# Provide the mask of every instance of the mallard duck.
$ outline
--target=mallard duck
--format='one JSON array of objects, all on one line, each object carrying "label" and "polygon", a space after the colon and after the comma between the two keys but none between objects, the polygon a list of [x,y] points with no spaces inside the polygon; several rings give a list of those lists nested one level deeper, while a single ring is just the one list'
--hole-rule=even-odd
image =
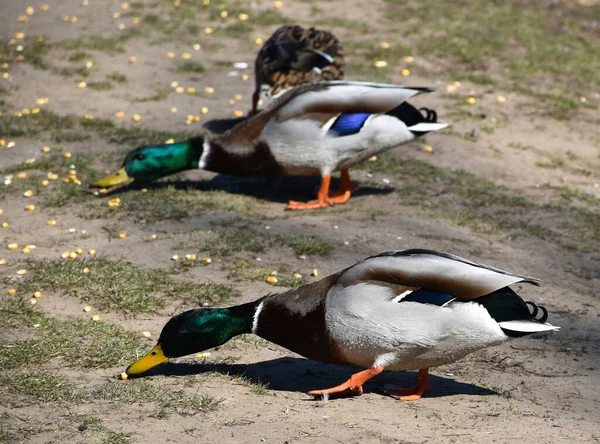
[{"label": "mallard duck", "polygon": [[342,45],[332,33],[326,31],[313,28],[306,29],[298,25],[282,26],[276,30],[259,51],[255,63],[255,76],[256,88],[253,95],[252,108],[252,114],[256,113],[259,100],[262,94],[265,98],[274,97],[290,88],[304,84],[322,81],[341,80],[343,76],[344,62]]},{"label": "mallard duck", "polygon": [[253,302],[228,308],[190,310],[177,315],[169,320],[162,331],[157,344],[147,355],[133,363],[126,371],[129,376],[139,375],[171,358],[188,355],[221,345],[239,334],[252,333],[313,360],[331,363],[353,364],[368,369],[352,375],[347,382],[335,387],[310,391],[310,395],[341,394],[361,394],[363,383],[385,370],[401,371],[419,369],[416,386],[412,388],[402,388],[394,384],[386,385],[384,390],[391,396],[405,400],[417,400],[430,388],[427,369],[456,361],[477,350],[500,343],[510,338],[559,329],[546,322],[548,314],[546,309],[531,302],[525,302],[509,286],[516,283],[538,284],[535,280],[473,262],[451,254],[422,249],[380,253],[316,282],[279,294],[265,296]]},{"label": "mallard duck", "polygon": [[[199,168],[221,173],[243,176],[302,175],[321,175],[322,179],[317,201],[306,203],[290,201],[288,209],[313,209],[347,202],[354,187],[350,181],[348,167],[381,152],[410,141],[423,134],[447,127],[446,123],[438,122],[436,112],[425,109],[425,115],[405,101],[418,94],[432,92],[431,88],[420,88],[370,83],[340,81],[308,84],[294,88],[277,99],[261,113],[240,123],[225,133],[212,138],[196,137],[184,142],[140,147],[128,153],[119,172],[92,185],[98,188],[117,187],[132,181],[150,181],[185,170]],[[341,171],[341,191],[329,196],[331,173]]]}]

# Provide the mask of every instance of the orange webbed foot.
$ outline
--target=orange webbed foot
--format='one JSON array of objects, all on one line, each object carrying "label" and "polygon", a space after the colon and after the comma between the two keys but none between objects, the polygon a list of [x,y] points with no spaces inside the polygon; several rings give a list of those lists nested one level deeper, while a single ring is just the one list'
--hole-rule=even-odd
[{"label": "orange webbed foot", "polygon": [[403,401],[413,401],[418,400],[423,396],[425,391],[431,391],[431,387],[428,380],[428,369],[420,369],[418,375],[415,387],[406,387],[401,384],[386,384],[384,387],[384,392],[395,399],[399,399]]},{"label": "orange webbed foot", "polygon": [[319,396],[335,394],[340,394],[359,395],[363,393],[362,385],[368,380],[375,376],[383,371],[383,367],[376,367],[352,375],[349,380],[342,384],[328,389],[316,390],[312,390],[307,393],[313,396]]}]

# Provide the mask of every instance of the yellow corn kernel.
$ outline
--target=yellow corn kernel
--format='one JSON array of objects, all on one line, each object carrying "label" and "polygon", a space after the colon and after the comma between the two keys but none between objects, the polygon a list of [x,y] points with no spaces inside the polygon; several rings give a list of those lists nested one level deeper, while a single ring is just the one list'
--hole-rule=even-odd
[{"label": "yellow corn kernel", "polygon": [[100,316],[98,315],[93,315],[92,318],[93,322],[94,320],[95,322],[100,321]]},{"label": "yellow corn kernel", "polygon": [[8,248],[12,250],[14,250],[18,248],[18,244],[16,243],[10,243],[12,244],[8,244]]},{"label": "yellow corn kernel", "polygon": [[119,238],[121,239],[125,239],[127,237],[126,234],[127,233],[119,233]]},{"label": "yellow corn kernel", "polygon": [[317,269],[313,269],[312,275],[315,277],[318,277],[319,273]]},{"label": "yellow corn kernel", "polygon": [[90,312],[92,309],[93,308],[89,305],[88,305],[84,307],[83,310],[85,312]]},{"label": "yellow corn kernel", "polygon": [[401,72],[402,76],[406,77],[410,76],[410,70],[408,69],[403,69]]},{"label": "yellow corn kernel", "polygon": [[123,380],[127,380],[128,378],[128,374],[126,372],[122,372],[120,375],[120,379]]},{"label": "yellow corn kernel", "polygon": [[31,251],[31,249],[27,247],[26,247],[21,251],[25,254],[29,254]]},{"label": "yellow corn kernel", "polygon": [[380,68],[387,67],[388,65],[387,61],[381,60],[379,60],[375,62],[374,65],[376,68]]},{"label": "yellow corn kernel", "polygon": [[28,211],[34,211],[35,209],[35,205],[29,205],[25,207],[25,210]]},{"label": "yellow corn kernel", "polygon": [[157,239],[157,236],[158,235],[155,234],[151,235],[148,239],[149,241],[153,241]]},{"label": "yellow corn kernel", "polygon": [[89,255],[96,255],[96,250],[94,249],[90,249],[88,252]]},{"label": "yellow corn kernel", "polygon": [[91,270],[87,267],[86,266],[83,270],[84,275],[85,274],[88,274],[90,271]]},{"label": "yellow corn kernel", "polygon": [[302,277],[302,275],[298,273],[296,273],[292,276],[296,279],[301,279]]},{"label": "yellow corn kernel", "polygon": [[32,197],[34,194],[32,190],[27,190],[26,192],[25,190],[24,197]]},{"label": "yellow corn kernel", "polygon": [[32,306],[33,305],[37,304],[37,300],[34,298],[33,298],[29,300],[29,302]]},{"label": "yellow corn kernel", "polygon": [[17,289],[9,289],[8,291],[9,295],[15,295],[17,291],[15,290]]},{"label": "yellow corn kernel", "polygon": [[18,276],[19,275],[23,275],[27,274],[27,270],[25,269],[21,269],[17,271]]},{"label": "yellow corn kernel", "polygon": [[424,151],[432,153],[430,152],[433,152],[433,148],[430,146],[428,145],[424,147]]},{"label": "yellow corn kernel", "polygon": [[475,104],[476,102],[476,98],[472,97],[470,97],[467,99],[467,103],[471,105]]},{"label": "yellow corn kernel", "polygon": [[36,298],[40,298],[42,297],[42,293],[39,291],[37,291],[32,295]]},{"label": "yellow corn kernel", "polygon": [[135,114],[132,116],[132,120],[136,121],[136,122],[141,120],[141,116],[139,114]]},{"label": "yellow corn kernel", "polygon": [[0,265],[5,265],[7,262],[8,261],[4,258],[1,258],[0,261]]},{"label": "yellow corn kernel", "polygon": [[42,180],[41,184],[45,187],[49,185],[49,181],[47,180]]},{"label": "yellow corn kernel", "polygon": [[69,152],[65,152],[64,155],[65,159],[66,157],[67,159],[72,157],[72,154]]},{"label": "yellow corn kernel", "polygon": [[56,224],[56,220],[48,220],[47,223],[48,226],[55,226]]},{"label": "yellow corn kernel", "polygon": [[239,110],[235,110],[233,113],[234,117],[241,117],[245,114],[243,112]]},{"label": "yellow corn kernel", "polygon": [[274,276],[269,276],[266,278],[266,282],[271,283],[269,284],[274,284],[278,282],[278,279]]},{"label": "yellow corn kernel", "polygon": [[144,337],[149,338],[151,338],[151,333],[149,331],[145,331],[142,333]]}]

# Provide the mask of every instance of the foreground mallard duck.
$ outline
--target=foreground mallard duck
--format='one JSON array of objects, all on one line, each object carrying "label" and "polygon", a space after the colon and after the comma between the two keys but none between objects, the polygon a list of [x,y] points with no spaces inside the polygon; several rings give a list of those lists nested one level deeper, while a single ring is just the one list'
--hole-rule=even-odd
[{"label": "foreground mallard duck", "polygon": [[336,37],[330,32],[313,28],[306,29],[297,25],[291,26],[282,26],[276,30],[259,51],[255,63],[255,76],[256,88],[253,95],[252,108],[252,114],[256,113],[261,94],[266,98],[274,97],[288,89],[303,84],[324,81],[341,80],[343,76],[344,62],[342,45]]},{"label": "foreground mallard duck", "polygon": [[[321,175],[322,179],[317,201],[308,203],[290,201],[288,209],[313,209],[347,202],[353,188],[347,168],[369,157],[410,141],[423,134],[447,127],[446,123],[438,122],[436,113],[428,109],[425,116],[406,101],[414,96],[432,90],[428,88],[416,88],[360,82],[324,82],[299,86],[285,93],[259,114],[238,124],[223,134],[210,139],[196,137],[184,142],[140,147],[128,153],[119,172],[92,185],[99,188],[117,187],[132,181],[150,181],[182,171],[198,168],[238,176]],[[329,196],[331,174],[341,170],[341,192]]]},{"label": "foreground mallard duck", "polygon": [[351,267],[318,281],[281,294],[269,295],[247,304],[221,309],[194,309],[177,315],[170,319],[162,330],[158,343],[148,354],[131,365],[126,371],[128,375],[138,375],[172,358],[188,355],[221,345],[239,334],[252,333],[311,359],[324,362],[352,364],[369,369],[352,375],[348,381],[333,388],[309,391],[314,396],[343,392],[360,395],[364,382],[385,370],[403,370],[420,369],[415,388],[401,388],[395,385],[385,385],[385,391],[392,396],[405,400],[415,400],[431,389],[428,382],[428,368],[453,362],[477,350],[500,343],[512,337],[559,329],[547,323],[547,309],[530,302],[525,302],[508,286],[520,282],[537,284],[534,280],[470,261],[451,254],[421,249],[383,253],[366,259]]}]

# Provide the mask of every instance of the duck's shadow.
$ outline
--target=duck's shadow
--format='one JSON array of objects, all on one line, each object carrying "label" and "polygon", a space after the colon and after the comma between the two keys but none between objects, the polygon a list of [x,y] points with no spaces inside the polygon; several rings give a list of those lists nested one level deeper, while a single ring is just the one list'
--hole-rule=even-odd
[{"label": "duck's shadow", "polygon": [[[260,199],[275,202],[286,203],[290,200],[308,201],[315,198],[320,182],[320,178],[316,176],[286,176],[247,178],[224,175],[218,175],[207,181],[164,181],[147,184],[134,184],[117,190],[114,194],[123,193],[131,189],[163,189],[169,187],[188,190],[208,191],[221,190],[233,194],[238,194],[250,196]],[[395,190],[391,187],[384,188],[365,186],[360,186],[352,192],[352,196],[360,196],[389,194]],[[333,178],[331,182],[331,190],[335,191],[340,189],[339,179]]]},{"label": "duck's shadow", "polygon": [[[325,364],[302,358],[283,357],[268,361],[263,361],[251,364],[175,363],[167,362],[145,373],[144,376],[159,375],[179,377],[214,372],[232,375],[242,375],[248,380],[254,383],[268,384],[268,390],[306,392],[316,389],[322,389],[336,386],[346,381],[350,375],[365,369],[348,365],[341,365]],[[430,374],[429,379],[433,390],[424,396],[429,397],[441,397],[455,395],[495,395],[493,391],[471,384]],[[382,393],[383,386],[388,383],[401,383],[407,386],[415,386],[417,372],[385,372],[366,382],[364,388],[365,392],[377,392]]]}]

